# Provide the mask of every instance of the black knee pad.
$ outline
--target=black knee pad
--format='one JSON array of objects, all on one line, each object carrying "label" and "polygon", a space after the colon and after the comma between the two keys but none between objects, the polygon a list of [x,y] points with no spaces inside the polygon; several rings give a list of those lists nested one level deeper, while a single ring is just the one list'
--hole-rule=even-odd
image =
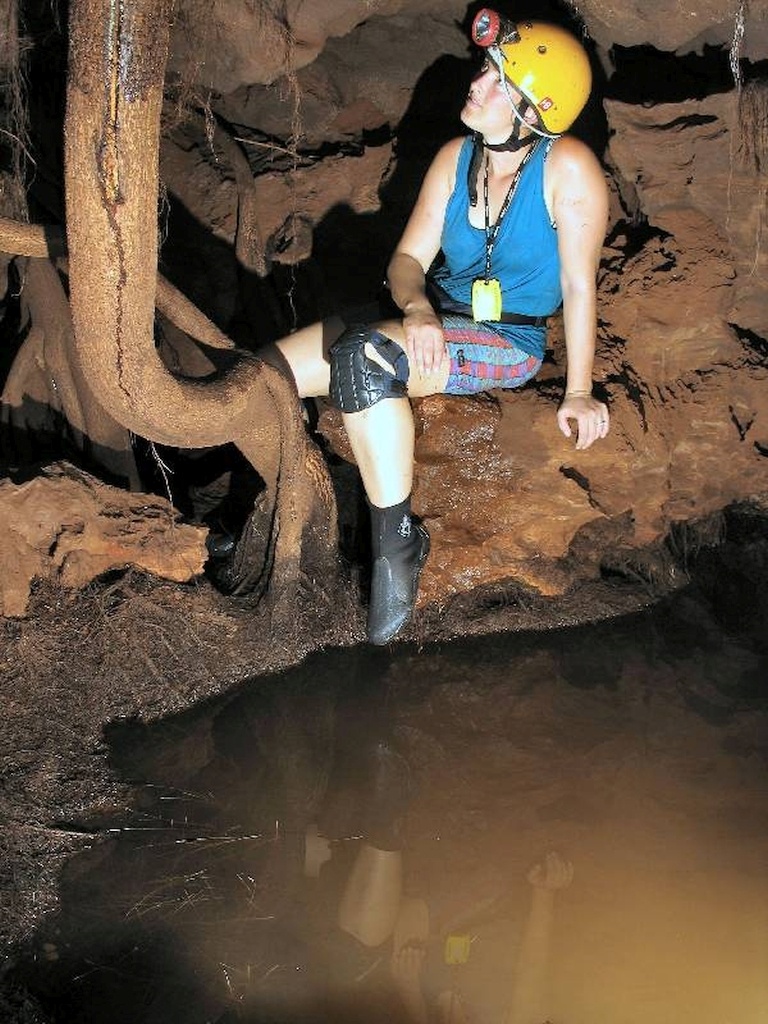
[{"label": "black knee pad", "polygon": [[[346,413],[358,412],[371,406],[386,398],[400,398],[406,396],[409,371],[407,356],[399,345],[374,328],[363,326],[354,326],[346,330],[330,349],[330,384],[329,397],[334,406]],[[369,342],[385,361],[392,366],[394,373],[366,354],[365,347]]]}]

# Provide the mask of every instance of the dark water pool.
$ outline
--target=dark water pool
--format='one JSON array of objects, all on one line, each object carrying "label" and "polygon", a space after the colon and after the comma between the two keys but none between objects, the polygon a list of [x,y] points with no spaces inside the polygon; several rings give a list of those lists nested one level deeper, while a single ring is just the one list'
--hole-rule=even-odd
[{"label": "dark water pool", "polygon": [[[431,959],[441,960],[440,925],[459,912],[472,941],[469,959],[448,972],[475,1021],[501,1021],[518,938],[530,896],[526,873],[545,851],[556,850],[574,866],[573,883],[557,895],[547,989],[547,1014],[562,1024],[763,1024],[768,1006],[768,595],[765,540],[747,532],[734,544],[700,555],[692,584],[673,598],[632,618],[539,635],[504,635],[425,648],[327,650],[281,677],[256,679],[235,695],[151,728],[123,722],[109,731],[115,773],[135,784],[136,805],[113,822],[109,839],[69,864],[60,914],[41,928],[23,978],[56,1022],[130,1023],[316,1020],[329,977],[337,968],[366,983],[387,974],[388,949],[364,950],[340,942],[334,925],[336,902],[356,853],[364,811],[354,787],[357,758],[385,734],[407,758],[416,787],[406,820],[404,894],[426,901],[432,925]],[[333,839],[333,857],[316,879],[304,872],[304,836],[317,822]]]}]

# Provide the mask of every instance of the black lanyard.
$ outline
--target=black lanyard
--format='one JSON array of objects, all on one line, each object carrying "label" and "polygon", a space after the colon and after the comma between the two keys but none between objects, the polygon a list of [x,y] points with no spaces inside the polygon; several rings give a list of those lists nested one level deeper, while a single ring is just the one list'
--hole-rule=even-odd
[{"label": "black lanyard", "polygon": [[495,224],[491,228],[490,221],[489,192],[489,157],[486,155],[484,178],[485,237],[486,254],[485,259],[485,281],[490,280],[492,255],[497,236],[503,219],[514,197],[523,171],[528,161],[538,147],[538,140],[528,151],[518,167],[506,195]]}]

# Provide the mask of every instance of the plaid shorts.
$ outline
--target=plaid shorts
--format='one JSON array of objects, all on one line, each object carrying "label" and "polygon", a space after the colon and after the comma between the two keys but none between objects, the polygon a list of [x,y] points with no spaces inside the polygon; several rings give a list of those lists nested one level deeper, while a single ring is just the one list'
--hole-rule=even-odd
[{"label": "plaid shorts", "polygon": [[445,342],[450,358],[450,371],[445,393],[455,395],[470,394],[497,388],[511,389],[520,387],[535,376],[542,364],[542,358],[524,351],[508,338],[497,333],[488,325],[476,322],[463,314],[441,314]]}]

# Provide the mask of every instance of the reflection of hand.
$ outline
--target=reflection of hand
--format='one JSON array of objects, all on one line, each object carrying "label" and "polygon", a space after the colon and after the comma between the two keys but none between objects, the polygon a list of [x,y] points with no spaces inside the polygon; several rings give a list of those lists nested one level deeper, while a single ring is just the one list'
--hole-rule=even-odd
[{"label": "reflection of hand", "polygon": [[552,891],[567,888],[573,880],[574,870],[572,863],[561,858],[558,853],[551,851],[546,854],[544,858],[530,869],[527,875],[528,882],[536,889]]},{"label": "reflection of hand", "polygon": [[570,397],[566,396],[559,408],[557,415],[557,420],[559,428],[566,437],[572,437],[571,420],[576,421],[577,427],[576,449],[588,449],[595,440],[606,437],[609,431],[609,415],[607,406],[590,396],[584,395],[575,395]]},{"label": "reflection of hand", "polygon": [[437,998],[437,1003],[438,1019],[441,1024],[468,1024],[468,1019],[462,998],[459,992],[454,989],[442,991]]},{"label": "reflection of hand", "polygon": [[446,355],[444,339],[441,321],[431,308],[427,310],[419,310],[406,314],[403,319],[407,353],[410,363],[421,376],[434,373],[439,370]]},{"label": "reflection of hand", "polygon": [[395,988],[399,995],[411,1024],[428,1024],[428,1015],[421,985],[423,967],[426,953],[423,946],[406,945],[392,954],[390,965],[390,971]]}]

